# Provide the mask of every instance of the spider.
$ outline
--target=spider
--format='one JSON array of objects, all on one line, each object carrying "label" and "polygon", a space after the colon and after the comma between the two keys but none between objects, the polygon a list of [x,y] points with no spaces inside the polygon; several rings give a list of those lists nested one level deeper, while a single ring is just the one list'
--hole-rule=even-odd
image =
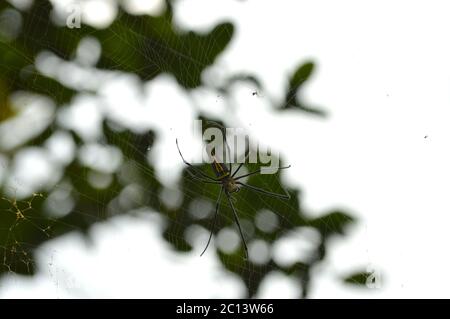
[{"label": "spider", "polygon": [[[228,203],[232,210],[234,218],[242,240],[245,252],[245,257],[248,258],[248,250],[245,238],[242,231],[238,215],[234,206],[231,195],[238,192],[242,187],[250,190],[268,195],[277,198],[288,200],[290,197],[288,193],[284,194],[280,194],[271,192],[258,187],[241,182],[240,179],[259,173],[261,169],[242,175],[236,177],[236,175],[244,164],[247,159],[249,154],[246,155],[243,163],[240,163],[236,170],[232,173],[232,163],[230,162],[228,168],[225,163],[219,162],[213,154],[211,166],[216,176],[216,178],[211,177],[185,160],[178,145],[178,140],[176,140],[177,149],[184,163],[185,164],[199,175],[195,174],[188,169],[187,172],[193,179],[204,183],[222,185],[215,205],[215,211],[213,219],[213,223],[208,241],[200,256],[202,256],[206,251],[211,241],[215,226],[218,214],[220,201],[223,193],[227,196]],[[287,169],[291,165],[283,167],[278,167],[278,169]]]}]

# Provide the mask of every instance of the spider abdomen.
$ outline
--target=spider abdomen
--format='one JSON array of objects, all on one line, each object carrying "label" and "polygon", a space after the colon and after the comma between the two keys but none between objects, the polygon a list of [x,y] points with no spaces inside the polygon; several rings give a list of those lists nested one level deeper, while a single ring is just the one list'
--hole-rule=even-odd
[{"label": "spider abdomen", "polygon": [[237,184],[233,178],[227,178],[223,180],[223,185],[227,192],[230,193],[238,192],[240,190],[240,186]]}]

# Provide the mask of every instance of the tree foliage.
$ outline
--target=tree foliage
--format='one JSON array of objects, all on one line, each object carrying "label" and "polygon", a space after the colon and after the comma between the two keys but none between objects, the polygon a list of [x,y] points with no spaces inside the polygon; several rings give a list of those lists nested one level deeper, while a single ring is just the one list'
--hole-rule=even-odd
[{"label": "tree foliage", "polygon": [[[63,105],[70,104],[77,95],[84,93],[83,89],[62,83],[57,78],[41,73],[36,66],[36,59],[42,52],[50,52],[65,61],[72,61],[80,41],[87,37],[95,37],[103,48],[95,68],[136,74],[144,84],[162,73],[170,73],[185,91],[203,86],[202,73],[209,66],[214,64],[219,54],[225,52],[233,37],[235,27],[230,23],[220,23],[206,33],[183,30],[173,24],[173,10],[170,0],[166,4],[166,10],[158,16],[132,15],[120,7],[114,22],[101,30],[85,24],[80,29],[71,29],[57,23],[52,13],[53,8],[49,1],[34,1],[29,8],[20,9],[3,0],[0,4],[0,14],[20,15],[21,24],[11,37],[4,29],[0,34],[0,124],[15,116],[10,97],[17,92],[28,92],[48,97],[55,103],[55,115]],[[210,231],[212,217],[202,220],[195,219],[187,212],[194,201],[200,199],[215,203],[219,188],[214,185],[204,185],[192,180],[184,170],[180,190],[186,195],[178,208],[167,207],[159,195],[164,188],[145,157],[157,137],[153,131],[139,132],[105,118],[102,127],[103,136],[99,143],[120,149],[125,160],[112,176],[112,181],[106,189],[95,188],[86,177],[95,170],[75,158],[62,169],[61,181],[71,186],[71,193],[76,200],[70,212],[62,217],[48,216],[45,203],[52,190],[42,189],[30,197],[17,200],[9,195],[5,188],[0,188],[0,274],[10,272],[31,275],[35,270],[33,251],[48,240],[73,231],[87,233],[94,223],[105,220],[116,214],[126,214],[135,208],[148,207],[166,217],[169,222],[163,237],[181,253],[192,249],[185,237],[186,229],[192,225],[200,225]],[[342,235],[354,219],[344,212],[338,211],[324,212],[320,218],[309,218],[301,204],[301,192],[297,189],[287,188],[291,198],[288,202],[272,199],[261,200],[259,195],[244,190],[237,195],[245,200],[236,200],[237,211],[244,212],[247,219],[254,220],[257,211],[267,209],[282,217],[278,228],[272,233],[261,232],[257,227],[251,239],[262,239],[272,248],[277,239],[292,231],[307,227],[315,229],[320,235],[320,241],[309,257],[288,267],[279,266],[272,258],[265,264],[255,264],[242,258],[243,250],[230,254],[216,250],[224,268],[239,275],[247,286],[248,296],[254,296],[262,280],[271,271],[283,272],[301,283],[303,297],[307,296],[312,281],[312,269],[327,256],[329,239],[335,235]],[[304,106],[298,93],[314,71],[314,63],[308,62],[299,66],[291,75],[283,106],[273,105],[274,109],[281,110],[291,108],[307,114],[324,115],[323,111]],[[78,149],[86,143],[76,132],[60,126],[55,117],[46,128],[14,149],[3,149],[1,154],[11,160],[22,150],[31,147],[42,147],[54,133],[64,131],[72,136]],[[116,199],[130,183],[138,186],[143,195],[124,204]],[[223,94],[227,94],[229,86],[236,81],[252,81],[262,88],[257,77],[251,74],[234,74],[224,87],[218,89]],[[278,185],[269,179],[279,179],[279,174],[251,177],[248,183],[259,186]],[[232,218],[221,218],[213,231],[216,232],[226,226],[234,227]],[[223,201],[221,215],[232,215]],[[258,165],[250,163],[246,168],[252,172]],[[210,168],[206,165],[200,166],[206,173]],[[129,167],[141,168],[130,173]]]}]

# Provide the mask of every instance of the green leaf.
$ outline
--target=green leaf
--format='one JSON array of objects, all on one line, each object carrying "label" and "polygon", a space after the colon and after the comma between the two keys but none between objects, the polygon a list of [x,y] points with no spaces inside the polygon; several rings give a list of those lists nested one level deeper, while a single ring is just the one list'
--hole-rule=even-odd
[{"label": "green leaf", "polygon": [[343,278],[343,281],[348,284],[357,285],[366,285],[368,279],[371,275],[372,274],[364,271],[361,272],[357,272],[347,276]]},{"label": "green leaf", "polygon": [[310,221],[310,225],[316,228],[320,231],[322,235],[326,237],[333,234],[344,234],[345,228],[350,224],[354,222],[354,218],[342,212],[338,211],[334,211],[324,216],[314,219]]},{"label": "green leaf", "polygon": [[306,62],[297,68],[296,72],[294,73],[290,79],[290,90],[298,90],[300,87],[302,85],[307,81],[313,72],[314,68],[314,63],[310,62]]},{"label": "green leaf", "polygon": [[325,111],[307,106],[305,106],[299,98],[299,93],[301,89],[304,84],[311,76],[314,70],[315,66],[313,62],[306,62],[299,66],[289,79],[289,87],[287,92],[285,96],[285,100],[283,104],[279,109],[283,110],[288,109],[295,109],[315,115],[321,116],[325,115]]}]

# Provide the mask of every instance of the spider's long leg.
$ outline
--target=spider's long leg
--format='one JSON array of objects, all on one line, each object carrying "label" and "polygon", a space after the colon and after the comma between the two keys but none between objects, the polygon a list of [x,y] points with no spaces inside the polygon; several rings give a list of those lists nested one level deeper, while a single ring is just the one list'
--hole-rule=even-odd
[{"label": "spider's long leg", "polygon": [[[231,150],[229,145],[226,139],[226,128],[218,122],[210,120],[207,120],[207,123],[212,123],[217,126],[220,127],[221,130],[223,135],[223,141],[224,141],[226,146],[226,150],[228,153],[228,157],[232,156],[231,155]],[[231,174],[232,168],[232,162],[230,158],[229,164],[229,167],[228,167]],[[226,163],[227,159],[228,161],[227,154],[226,152],[225,155],[225,159],[223,159],[223,163]]]},{"label": "spider's long leg", "polygon": [[219,181],[211,180],[207,180],[198,176],[194,174],[188,169],[187,168],[187,173],[189,174],[191,178],[197,181],[204,182],[202,183],[215,184],[221,184],[221,182]]},{"label": "spider's long leg", "polygon": [[[257,170],[244,175],[242,175],[233,179],[237,180],[248,176],[250,176],[261,172],[261,168],[260,168]],[[290,165],[288,166],[275,168],[278,169],[286,169],[291,167]]]},{"label": "spider's long leg", "polygon": [[249,185],[241,182],[237,182],[237,184],[258,192],[271,196],[278,198],[285,199],[290,199],[290,198],[289,194],[282,194],[270,192],[255,186]]},{"label": "spider's long leg", "polygon": [[229,158],[228,159],[226,154],[225,158],[225,162],[227,160],[229,160],[229,172],[233,171],[232,170],[232,166],[231,153],[231,149],[226,139],[226,135],[224,138],[225,145],[226,143],[227,153]]},{"label": "spider's long leg", "polygon": [[210,235],[206,246],[203,251],[200,255],[201,256],[204,254],[208,247],[212,238],[218,214],[218,211],[221,198],[223,192],[223,188],[221,188],[216,204],[215,213],[213,219],[213,223],[211,229]]},{"label": "spider's long leg", "polygon": [[240,163],[236,170],[231,176],[232,177],[234,177],[236,174],[244,164],[245,163]]},{"label": "spider's long leg", "polygon": [[177,139],[176,138],[176,143],[178,151],[184,163],[195,171],[199,173],[202,176],[209,180],[215,181],[219,181],[220,180],[211,177],[204,173],[200,170],[185,160],[180,150]]},{"label": "spider's long leg", "polygon": [[[232,173],[231,177],[234,177],[245,163],[247,160],[249,156],[250,152],[251,151],[248,151],[245,157],[243,162],[239,164],[239,165],[235,172],[233,173]],[[231,173],[231,170],[230,171]]]},{"label": "spider's long leg", "polygon": [[243,244],[245,252],[246,258],[247,260],[248,258],[248,250],[246,242],[242,231],[238,216],[234,207],[233,203],[232,203],[230,194],[226,191],[226,193],[228,200],[230,206],[231,206],[235,220],[236,224],[237,224],[238,228]]}]

